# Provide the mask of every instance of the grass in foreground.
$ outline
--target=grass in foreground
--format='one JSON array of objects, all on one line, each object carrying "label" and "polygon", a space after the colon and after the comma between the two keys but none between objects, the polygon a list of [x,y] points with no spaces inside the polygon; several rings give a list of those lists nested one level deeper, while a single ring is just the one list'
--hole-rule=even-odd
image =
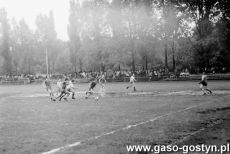
[{"label": "grass in foreground", "polygon": [[[60,153],[96,153],[100,154],[113,153],[127,153],[125,145],[130,144],[167,144],[179,140],[193,132],[207,125],[214,119],[222,118],[222,115],[228,115],[228,110],[219,110],[213,114],[201,113],[211,109],[228,107],[229,96],[218,95],[208,96],[159,96],[155,97],[151,96],[141,97],[136,96],[132,97],[108,98],[102,98],[97,102],[92,99],[87,100],[83,99],[78,99],[75,101],[55,103],[51,102],[45,97],[37,98],[9,97],[5,97],[6,95],[43,93],[43,89],[37,85],[31,86],[14,86],[4,87],[5,91],[1,93],[0,111],[1,115],[0,119],[1,127],[0,153],[41,153],[59,147],[122,128],[154,118],[158,116],[163,115],[184,109],[196,105],[204,104],[203,105],[185,112],[182,112],[161,118],[153,122],[148,123],[109,135],[90,141],[85,142],[80,146],[61,151]],[[190,89],[196,90],[197,86],[195,82],[167,82],[163,83],[137,83],[138,90],[149,91],[172,91]],[[125,83],[111,84],[107,85],[107,91],[125,90]],[[230,86],[224,82],[210,82],[212,89],[228,89]],[[87,85],[78,85],[79,89],[87,89]]]}]

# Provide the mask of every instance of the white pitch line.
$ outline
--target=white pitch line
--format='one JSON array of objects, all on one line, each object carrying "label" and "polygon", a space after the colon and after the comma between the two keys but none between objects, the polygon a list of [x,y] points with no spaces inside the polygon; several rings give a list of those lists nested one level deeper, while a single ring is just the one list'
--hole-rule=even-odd
[{"label": "white pitch line", "polygon": [[[200,91],[195,91],[187,90],[189,91],[185,91],[163,92],[129,92],[124,92],[118,93],[120,92],[115,92],[109,91],[111,92],[105,92],[104,95],[107,96],[116,96],[120,97],[121,96],[143,96],[147,95],[156,96],[175,96],[192,95],[200,95],[203,93]],[[38,94],[33,94],[25,95],[21,94],[10,96],[8,97],[16,97],[27,98],[44,97],[48,97],[50,96],[46,93],[36,93]],[[230,94],[230,91],[228,90],[217,90],[213,91],[213,93],[218,95],[223,94]],[[76,97],[83,97],[86,91],[75,91]],[[95,94],[101,94],[101,92],[95,92]]]},{"label": "white pitch line", "polygon": [[83,142],[95,140],[102,137],[114,134],[123,130],[127,130],[131,128],[135,127],[148,123],[153,122],[161,118],[165,117],[178,113],[186,111],[191,109],[196,108],[203,105],[211,104],[213,102],[208,102],[208,103],[191,106],[184,109],[172,112],[167,114],[161,115],[149,120],[142,122],[131,125],[125,126],[127,127],[117,129],[100,135],[92,137],[79,141],[75,142],[71,144],[68,144],[64,146],[50,150],[51,151],[44,152],[41,154],[53,154],[62,150],[64,150],[71,147],[75,147],[80,146]]}]

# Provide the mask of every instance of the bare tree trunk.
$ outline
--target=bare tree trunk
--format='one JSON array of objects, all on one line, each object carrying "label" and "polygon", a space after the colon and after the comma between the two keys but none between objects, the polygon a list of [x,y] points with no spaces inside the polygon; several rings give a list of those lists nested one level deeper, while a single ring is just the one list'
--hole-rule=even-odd
[{"label": "bare tree trunk", "polygon": [[148,58],[146,54],[145,59],[145,68],[147,72],[148,69]]},{"label": "bare tree trunk", "polygon": [[18,75],[18,66],[16,64],[16,75]]},{"label": "bare tree trunk", "polygon": [[176,68],[175,61],[175,50],[174,39],[173,37],[172,48],[172,54],[173,68],[173,69],[174,74],[176,70],[174,69]]},{"label": "bare tree trunk", "polygon": [[79,67],[80,71],[81,73],[83,68],[83,63],[81,58],[79,58],[79,65],[80,69]]},{"label": "bare tree trunk", "polygon": [[[76,54],[74,54],[73,61],[74,72],[77,72],[77,59]],[[76,53],[76,52],[75,51],[75,53]]]},{"label": "bare tree trunk", "polygon": [[[165,68],[169,69],[168,68],[168,57],[167,44],[167,34],[165,33],[164,43],[165,49],[164,48],[165,52],[164,50],[165,54]],[[166,1],[162,0],[163,14],[164,18],[166,16],[165,13],[165,2]],[[164,26],[165,26],[165,25],[164,24]]]},{"label": "bare tree trunk", "polygon": [[135,60],[134,51],[132,49],[132,71],[135,72]]},{"label": "bare tree trunk", "polygon": [[168,54],[167,47],[167,43],[165,43],[165,68],[168,68]]},{"label": "bare tree trunk", "polygon": [[132,71],[135,72],[135,60],[134,47],[134,43],[132,37],[131,40],[131,48],[132,52],[131,50],[132,56]]},{"label": "bare tree trunk", "polygon": [[105,66],[103,62],[101,64],[101,70],[100,71],[104,72],[105,70]]},{"label": "bare tree trunk", "polygon": [[77,64],[75,60],[74,68],[74,72],[77,72]]},{"label": "bare tree trunk", "polygon": [[29,57],[28,59],[28,71],[30,75],[31,73],[31,61]]}]

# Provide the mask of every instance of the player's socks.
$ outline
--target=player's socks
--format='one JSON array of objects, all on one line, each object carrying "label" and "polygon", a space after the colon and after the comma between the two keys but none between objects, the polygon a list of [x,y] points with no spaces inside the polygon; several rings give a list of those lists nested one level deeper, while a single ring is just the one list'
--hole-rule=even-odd
[{"label": "player's socks", "polygon": [[75,95],[73,92],[72,97],[72,99],[77,99],[73,96]]},{"label": "player's socks", "polygon": [[209,91],[210,94],[212,94],[212,91],[208,89],[206,90]]},{"label": "player's socks", "polygon": [[72,99],[76,99],[75,98],[74,95],[75,97],[75,92],[73,92],[72,95]]},{"label": "player's socks", "polygon": [[60,96],[59,101],[61,101],[63,97],[61,97]]}]

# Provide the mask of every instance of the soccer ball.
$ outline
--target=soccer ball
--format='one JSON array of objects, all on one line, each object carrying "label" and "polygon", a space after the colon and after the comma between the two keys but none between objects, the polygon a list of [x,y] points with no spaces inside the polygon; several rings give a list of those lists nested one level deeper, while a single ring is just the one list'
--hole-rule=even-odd
[{"label": "soccer ball", "polygon": [[95,97],[95,100],[98,101],[99,99],[99,97]]}]

